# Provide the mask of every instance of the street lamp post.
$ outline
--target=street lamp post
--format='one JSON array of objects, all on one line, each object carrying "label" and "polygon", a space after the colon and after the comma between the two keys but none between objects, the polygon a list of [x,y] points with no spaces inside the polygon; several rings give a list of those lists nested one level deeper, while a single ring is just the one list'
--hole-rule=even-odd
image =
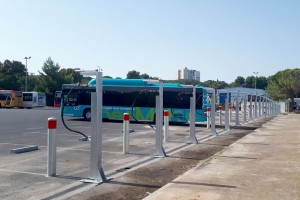
[{"label": "street lamp post", "polygon": [[255,73],[255,96],[256,94],[256,86],[257,76],[258,72],[253,72],[254,75]]},{"label": "street lamp post", "polygon": [[23,58],[26,59],[26,72],[25,85],[25,93],[27,90],[27,84],[28,74],[27,61],[27,60],[31,58],[32,57],[27,57]]},{"label": "street lamp post", "polygon": [[260,72],[253,72],[255,75],[255,92],[256,94],[257,82],[257,74]]}]

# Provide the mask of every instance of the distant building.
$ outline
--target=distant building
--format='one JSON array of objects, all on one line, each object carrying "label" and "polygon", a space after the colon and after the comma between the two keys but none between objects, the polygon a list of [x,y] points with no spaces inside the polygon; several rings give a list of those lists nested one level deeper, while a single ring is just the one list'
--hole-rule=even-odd
[{"label": "distant building", "polygon": [[[268,97],[269,99],[269,95],[267,91],[262,89],[247,88],[237,87],[236,88],[232,88],[218,89],[217,92],[217,100],[220,93],[231,93],[231,100],[232,101],[236,98],[238,93],[239,93],[239,101],[242,101],[244,99],[245,95],[262,96]],[[246,97],[249,98],[251,97]]]},{"label": "distant building", "polygon": [[200,81],[200,71],[195,70],[191,70],[187,69],[187,67],[186,67],[182,69],[179,69],[178,72],[178,80],[182,79],[195,80]]},{"label": "distant building", "polygon": [[239,92],[241,96],[241,94],[243,94],[248,93],[246,94],[251,94],[255,95],[256,94],[261,96],[265,96],[269,97],[269,96],[267,91],[262,89],[248,88],[238,87],[234,87],[236,88],[228,88],[216,90],[219,92],[228,92],[235,93]]}]

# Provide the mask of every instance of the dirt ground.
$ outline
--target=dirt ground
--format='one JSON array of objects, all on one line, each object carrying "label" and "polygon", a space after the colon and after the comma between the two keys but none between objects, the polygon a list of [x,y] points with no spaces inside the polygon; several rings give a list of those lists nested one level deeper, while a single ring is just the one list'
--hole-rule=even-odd
[{"label": "dirt ground", "polygon": [[119,200],[123,199],[138,200],[142,199],[187,171],[199,164],[203,165],[214,155],[241,138],[250,133],[257,128],[261,127],[265,122],[270,120],[271,118],[266,119],[268,120],[261,120],[245,125],[241,127],[233,128],[228,132],[224,134],[179,152],[165,158],[159,159],[152,163],[129,172],[120,177],[97,186],[85,192],[69,198],[69,200],[76,200],[80,199],[93,200]]}]

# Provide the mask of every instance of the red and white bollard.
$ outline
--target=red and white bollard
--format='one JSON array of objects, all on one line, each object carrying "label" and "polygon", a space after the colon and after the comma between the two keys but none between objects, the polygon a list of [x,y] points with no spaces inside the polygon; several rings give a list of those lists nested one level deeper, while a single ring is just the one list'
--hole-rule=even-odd
[{"label": "red and white bollard", "polygon": [[164,142],[168,142],[169,138],[169,115],[168,110],[165,110],[164,113],[164,123],[163,130],[164,138]]},{"label": "red and white bollard", "polygon": [[129,152],[129,127],[130,117],[129,113],[124,113],[123,116],[123,154],[128,154]]},{"label": "red and white bollard", "polygon": [[56,118],[50,117],[52,118],[48,118],[48,147],[47,151],[48,155],[47,160],[47,176],[56,176],[56,142],[57,144],[56,134],[57,122]]}]

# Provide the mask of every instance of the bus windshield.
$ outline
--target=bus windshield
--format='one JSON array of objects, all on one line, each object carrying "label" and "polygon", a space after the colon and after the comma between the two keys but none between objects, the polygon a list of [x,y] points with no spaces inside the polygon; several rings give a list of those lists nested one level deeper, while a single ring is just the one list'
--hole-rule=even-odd
[{"label": "bus windshield", "polygon": [[33,95],[32,93],[24,93],[23,96],[23,101],[32,101],[33,97],[32,99]]},{"label": "bus windshield", "polygon": [[23,106],[23,93],[21,91],[7,90],[0,90],[0,107],[8,108],[19,107],[17,108],[22,108]]}]

